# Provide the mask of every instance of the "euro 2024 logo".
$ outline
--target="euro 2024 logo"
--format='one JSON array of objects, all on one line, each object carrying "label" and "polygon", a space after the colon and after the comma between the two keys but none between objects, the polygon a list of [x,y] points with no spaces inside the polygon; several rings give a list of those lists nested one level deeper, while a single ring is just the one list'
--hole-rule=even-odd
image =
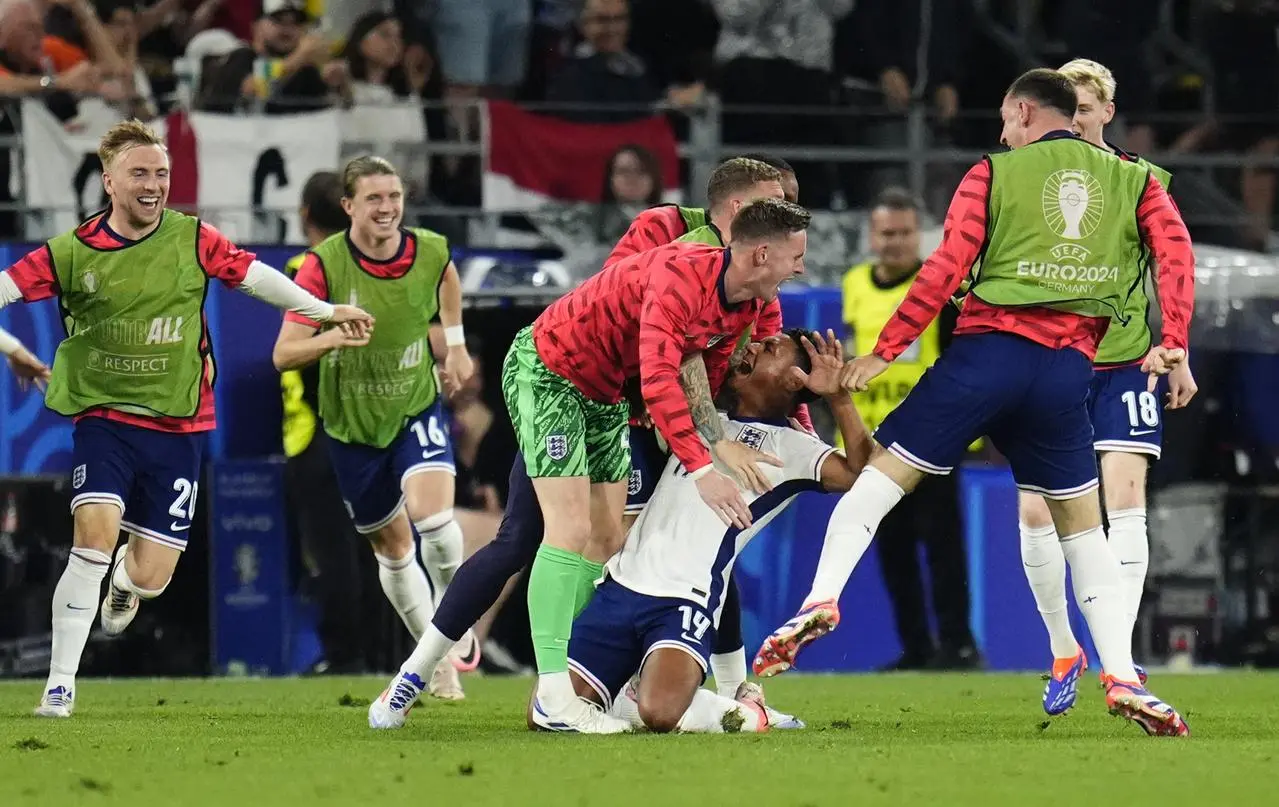
[{"label": "euro 2024 logo", "polygon": [[[1042,195],[1042,204],[1045,221],[1054,234],[1069,241],[1075,242],[1086,239],[1096,232],[1101,223],[1104,206],[1104,197],[1100,183],[1087,171],[1076,169],[1063,169],[1055,172],[1049,176],[1044,185]],[[1068,258],[1080,261],[1085,261],[1090,251],[1078,243],[1065,243],[1055,246],[1051,251],[1054,257],[1060,260]]]}]

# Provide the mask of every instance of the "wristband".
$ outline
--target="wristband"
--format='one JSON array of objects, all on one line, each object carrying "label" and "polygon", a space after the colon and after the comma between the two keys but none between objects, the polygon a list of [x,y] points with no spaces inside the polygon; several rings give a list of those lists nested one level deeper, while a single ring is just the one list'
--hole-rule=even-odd
[{"label": "wristband", "polygon": [[688,477],[694,481],[699,480],[708,474],[713,470],[713,463],[709,463],[695,471],[689,473]]},{"label": "wristband", "polygon": [[465,338],[464,327],[460,325],[443,328],[447,347],[465,346]]}]

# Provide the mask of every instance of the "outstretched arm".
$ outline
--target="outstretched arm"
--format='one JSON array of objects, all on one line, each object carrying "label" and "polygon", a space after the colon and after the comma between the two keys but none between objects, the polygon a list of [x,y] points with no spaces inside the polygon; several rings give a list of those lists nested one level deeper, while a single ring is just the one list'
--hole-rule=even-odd
[{"label": "outstretched arm", "polygon": [[983,159],[968,171],[953,197],[946,216],[942,243],[923,264],[906,297],[883,328],[873,353],[883,361],[891,362],[915,342],[959,288],[985,244],[991,172],[988,162]]}]

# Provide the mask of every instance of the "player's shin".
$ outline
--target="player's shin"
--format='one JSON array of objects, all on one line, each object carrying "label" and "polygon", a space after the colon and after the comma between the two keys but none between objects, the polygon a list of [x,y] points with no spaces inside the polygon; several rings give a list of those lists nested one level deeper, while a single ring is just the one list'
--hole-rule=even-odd
[{"label": "player's shin", "polygon": [[832,513],[813,585],[804,603],[814,603],[829,600],[837,600],[857,564],[869,547],[881,521],[905,495],[904,490],[884,473],[873,466],[867,466],[849,491],[842,496]]},{"label": "player's shin", "polygon": [[544,711],[552,714],[568,708],[576,698],[568,673],[567,652],[579,582],[582,576],[581,554],[544,544],[539,549],[529,575],[528,600],[530,627],[539,678],[537,696]]},{"label": "player's shin", "polygon": [[415,522],[414,526],[421,540],[421,559],[434,587],[436,605],[443,598],[445,590],[453,578],[462,561],[464,545],[462,529],[453,518],[453,509],[450,508]]},{"label": "player's shin", "polygon": [[1147,512],[1144,507],[1112,511],[1108,514],[1109,526],[1108,536],[1110,547],[1120,565],[1120,583],[1123,593],[1126,616],[1131,629],[1135,625],[1143,595],[1149,560],[1149,548],[1147,526]]},{"label": "player's shin", "polygon": [[414,552],[411,548],[402,558],[392,558],[375,553],[380,583],[384,593],[416,641],[421,638],[433,612],[432,594],[426,575],[417,563]]},{"label": "player's shin", "polygon": [[71,550],[66,567],[55,589],[52,604],[52,650],[48,689],[60,686],[72,687],[89,633],[98,610],[98,601],[102,582],[110,564],[110,558],[106,553],[92,549],[78,547]]},{"label": "player's shin", "polygon": [[1119,564],[1111,551],[1101,526],[1061,538],[1062,551],[1070,568],[1076,600],[1087,623],[1105,673],[1121,681],[1138,682],[1131,655],[1131,630],[1124,616],[1125,607],[1120,584]]},{"label": "player's shin", "polygon": [[1073,658],[1078,653],[1078,643],[1070,624],[1066,598],[1066,561],[1054,526],[1032,527],[1019,522],[1021,553],[1024,570],[1037,606],[1049,635],[1051,650],[1055,659]]}]

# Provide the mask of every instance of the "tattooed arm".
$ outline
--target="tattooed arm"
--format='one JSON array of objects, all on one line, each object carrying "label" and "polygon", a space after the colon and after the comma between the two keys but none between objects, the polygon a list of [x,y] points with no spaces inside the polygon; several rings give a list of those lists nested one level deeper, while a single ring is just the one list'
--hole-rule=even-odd
[{"label": "tattooed arm", "polygon": [[689,411],[697,431],[713,449],[719,441],[724,439],[723,423],[715,406],[711,391],[705,360],[701,354],[692,354],[684,359],[680,367],[679,380],[688,402]]}]

